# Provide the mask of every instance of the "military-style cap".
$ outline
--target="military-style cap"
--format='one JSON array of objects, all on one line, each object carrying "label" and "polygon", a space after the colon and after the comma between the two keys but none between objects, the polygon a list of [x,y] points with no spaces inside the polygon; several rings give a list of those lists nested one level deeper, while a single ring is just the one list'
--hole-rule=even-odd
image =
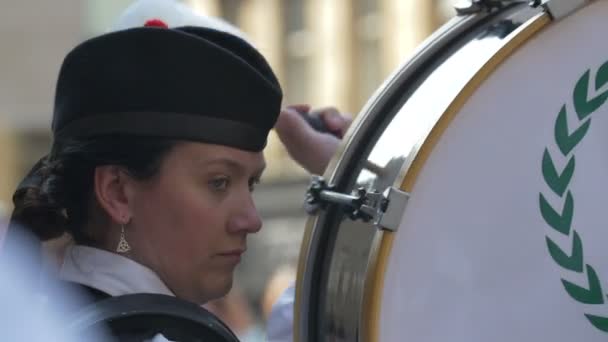
[{"label": "military-style cap", "polygon": [[57,84],[52,128],[56,141],[113,134],[170,138],[224,145],[251,151],[259,151],[264,148],[269,130],[273,127],[280,110],[282,93],[276,77],[262,55],[245,40],[227,32],[204,27],[188,27],[166,28],[162,24],[111,32],[89,40],[77,46],[66,57],[61,68]]}]

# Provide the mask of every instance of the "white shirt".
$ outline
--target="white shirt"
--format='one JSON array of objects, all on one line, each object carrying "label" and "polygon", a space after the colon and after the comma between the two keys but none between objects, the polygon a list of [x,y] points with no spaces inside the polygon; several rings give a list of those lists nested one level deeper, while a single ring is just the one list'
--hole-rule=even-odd
[{"label": "white shirt", "polygon": [[[154,272],[145,266],[123,256],[100,249],[79,245],[73,245],[66,249],[63,263],[59,271],[59,278],[68,281],[88,286],[113,296],[117,296],[138,293],[149,293],[175,296]],[[171,342],[160,334],[156,334],[150,342]]]},{"label": "white shirt", "polygon": [[[95,248],[79,245],[75,245],[67,248],[65,253],[64,260],[59,272],[59,277],[64,280],[88,286],[113,296],[137,293],[148,293],[174,295],[153,270],[130,259],[118,254]],[[267,336],[269,342],[291,342],[293,333],[293,310],[295,290],[292,286],[287,289],[274,306],[267,324]],[[160,334],[155,336],[152,342],[162,342],[169,341]]]},{"label": "white shirt", "polygon": [[175,296],[157,275],[154,271],[126,257],[100,249],[79,245],[75,245],[67,248],[62,266],[59,272],[59,277],[64,280],[88,286],[99,290],[112,296],[139,293],[149,293]]}]

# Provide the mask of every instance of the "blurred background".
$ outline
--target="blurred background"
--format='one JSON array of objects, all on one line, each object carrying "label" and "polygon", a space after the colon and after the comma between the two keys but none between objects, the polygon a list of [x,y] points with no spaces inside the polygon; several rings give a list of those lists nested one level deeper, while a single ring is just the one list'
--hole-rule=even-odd
[{"label": "blurred background", "polygon": [[[197,12],[222,17],[245,31],[267,58],[280,79],[289,104],[308,103],[314,107],[331,105],[356,116],[375,90],[408,56],[419,43],[454,14],[450,0],[182,0]],[[61,61],[68,50],[84,39],[107,31],[118,16],[132,1],[128,0],[0,0],[0,218],[11,211],[10,198],[18,180],[40,157],[48,152],[51,141],[50,132],[54,86]],[[294,278],[297,257],[306,219],[302,206],[309,176],[290,160],[276,137],[272,136],[266,152],[269,167],[261,184],[256,190],[257,205],[264,219],[264,230],[249,239],[249,250],[238,270],[235,289],[225,300],[210,304],[214,311],[227,317],[227,321],[236,331],[256,325],[262,329],[269,306]]]}]

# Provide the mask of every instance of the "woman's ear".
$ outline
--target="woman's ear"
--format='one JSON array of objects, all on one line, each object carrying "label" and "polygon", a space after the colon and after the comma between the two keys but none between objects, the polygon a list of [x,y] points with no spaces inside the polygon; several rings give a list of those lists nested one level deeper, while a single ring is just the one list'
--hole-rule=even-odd
[{"label": "woman's ear", "polygon": [[100,206],[106,213],[113,222],[120,224],[127,224],[131,218],[132,214],[129,202],[130,198],[129,194],[132,180],[121,167],[113,165],[97,166],[94,173],[94,189],[95,197]]}]

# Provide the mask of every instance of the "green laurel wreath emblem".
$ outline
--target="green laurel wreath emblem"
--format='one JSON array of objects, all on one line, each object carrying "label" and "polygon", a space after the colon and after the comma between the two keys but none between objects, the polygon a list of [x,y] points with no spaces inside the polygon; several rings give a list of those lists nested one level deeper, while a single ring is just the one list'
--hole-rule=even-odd
[{"label": "green laurel wreath emblem", "polygon": [[[563,105],[555,121],[554,134],[556,144],[563,157],[567,160],[565,167],[559,172],[556,167],[549,149],[545,148],[542,160],[542,175],[550,190],[561,200],[562,206],[551,206],[542,192],[539,194],[540,212],[544,220],[553,230],[570,238],[572,249],[564,252],[547,234],[546,239],[547,250],[556,264],[565,270],[585,274],[587,278],[587,284],[582,286],[573,283],[563,278],[561,280],[565,290],[573,300],[584,304],[603,305],[606,300],[601,282],[594,268],[584,261],[584,254],[583,243],[577,231],[572,228],[572,221],[574,213],[574,197],[569,187],[575,171],[575,157],[574,150],[588,133],[591,122],[591,115],[603,105],[608,98],[608,90],[592,97],[589,90],[590,84],[590,68],[577,81],[573,93],[572,103],[578,119],[577,128],[569,129],[567,119],[567,105]],[[608,61],[597,70],[595,77],[595,93],[608,82]],[[585,313],[585,317],[595,328],[608,333],[608,317],[598,316]]]}]

